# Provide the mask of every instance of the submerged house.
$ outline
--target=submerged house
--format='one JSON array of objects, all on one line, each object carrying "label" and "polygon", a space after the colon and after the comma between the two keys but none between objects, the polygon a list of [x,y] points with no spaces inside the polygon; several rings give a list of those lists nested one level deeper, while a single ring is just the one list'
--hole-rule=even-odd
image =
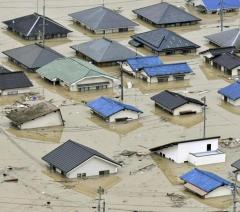
[{"label": "submerged house", "polygon": [[93,176],[113,174],[117,173],[118,169],[121,165],[109,158],[95,150],[91,148],[78,143],[71,140],[70,139],[47,154],[42,158],[45,162],[49,164],[50,168],[55,171],[68,178],[84,178]]},{"label": "submerged house", "polygon": [[94,64],[99,65],[115,65],[119,62],[125,61],[127,58],[136,56],[136,53],[128,48],[115,41],[105,38],[95,40],[91,41],[77,45],[71,46],[71,48],[75,50],[77,55],[84,59],[88,61],[90,61]]},{"label": "submerged house", "polygon": [[105,97],[101,97],[99,98],[89,102],[87,105],[91,110],[94,114],[100,117],[106,121],[111,122],[127,121],[134,120],[138,119],[143,112],[138,109],[135,107],[118,101]]},{"label": "submerged house", "polygon": [[236,82],[231,84],[225,87],[220,89],[219,91],[218,89],[218,93],[222,96],[222,100],[231,104],[234,106],[240,106],[240,81],[238,81]]},{"label": "submerged house", "polygon": [[48,47],[37,44],[31,44],[29,45],[12,49],[4,51],[2,53],[7,56],[9,61],[25,69],[30,71],[34,71],[39,68],[59,58],[64,58],[64,56],[59,53]]},{"label": "submerged house", "polygon": [[42,102],[35,105],[31,106],[27,108],[21,108],[17,110],[13,110],[9,112],[6,116],[7,118],[11,120],[12,125],[22,130],[27,129],[39,128],[57,126],[63,126],[64,122],[60,109],[54,105],[48,102]]},{"label": "submerged house", "polygon": [[101,34],[119,32],[125,32],[134,30],[134,28],[139,25],[130,20],[117,13],[112,10],[102,6],[92,8],[70,14],[68,15],[73,18],[73,21],[79,24],[92,32],[97,34]]},{"label": "submerged house", "polygon": [[240,159],[231,164],[232,167],[235,168],[234,172],[236,176],[236,180],[240,182]]},{"label": "submerged house", "polygon": [[82,92],[92,90],[100,90],[110,88],[114,86],[119,84],[119,80],[113,77],[106,74],[102,70],[90,63],[76,58],[61,58],[54,61],[44,66],[36,71],[42,78],[54,84],[54,85],[58,84],[66,87],[71,91],[78,91]]},{"label": "submerged house", "polygon": [[185,11],[181,8],[175,6],[166,2],[161,2],[163,3],[160,3],[141,8],[133,10],[133,13],[135,13],[139,19],[140,19],[157,27],[168,27],[177,26],[188,25],[197,24],[197,23],[202,20],[198,18]]},{"label": "submerged house", "polygon": [[184,181],[184,188],[196,194],[202,198],[211,198],[232,195],[232,186],[233,186],[231,182],[211,172],[195,168],[179,177],[181,178],[180,179]]},{"label": "submerged house", "polygon": [[19,94],[28,93],[31,91],[31,87],[33,87],[33,84],[25,74],[24,72],[13,72],[6,70],[8,69],[3,69],[3,67],[1,67],[0,76],[0,96],[7,95],[14,95]]},{"label": "submerged house", "polygon": [[60,24],[51,19],[47,17],[42,18],[44,17],[43,16],[37,13],[33,13],[35,14],[32,14],[9,20],[3,22],[7,27],[8,30],[13,32],[20,36],[22,38],[28,40],[37,40],[42,39],[43,29],[43,19],[45,19],[45,39],[58,38],[67,37],[67,34],[72,32]]},{"label": "submerged house", "polygon": [[171,54],[180,54],[195,53],[197,48],[201,47],[200,46],[173,32],[163,28],[159,29],[158,29],[138,34],[131,36],[132,40],[129,41],[129,45],[130,44],[135,47],[143,47],[148,49],[152,52],[159,55],[160,54],[170,55]]},{"label": "submerged house", "polygon": [[203,110],[204,103],[196,99],[191,98],[168,90],[166,90],[162,92],[151,97],[151,98],[155,103],[155,105],[159,107],[163,110],[175,116],[180,115],[192,114],[201,113]]},{"label": "submerged house", "polygon": [[178,141],[170,143],[165,144],[157,147],[151,148],[150,151],[164,158],[166,158],[176,163],[183,163],[188,162],[196,166],[225,162],[225,153],[224,153],[218,149],[218,148],[220,137],[218,136],[214,137],[212,137],[195,139],[182,141]]}]

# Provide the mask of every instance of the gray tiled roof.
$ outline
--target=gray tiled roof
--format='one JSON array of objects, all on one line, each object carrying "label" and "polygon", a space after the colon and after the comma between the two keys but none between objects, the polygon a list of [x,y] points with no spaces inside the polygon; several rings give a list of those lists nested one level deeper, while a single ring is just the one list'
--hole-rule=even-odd
[{"label": "gray tiled roof", "polygon": [[64,172],[67,173],[84,162],[90,158],[94,156],[96,156],[115,164],[118,166],[120,165],[104,155],[93,149],[78,143],[71,140],[68,140],[63,144],[58,147],[43,157],[41,158],[49,164],[54,166]]},{"label": "gray tiled roof", "polygon": [[231,164],[231,166],[237,169],[238,170],[240,170],[240,159]]},{"label": "gray tiled roof", "polygon": [[138,34],[132,36],[132,38],[138,42],[143,44],[156,51],[161,52],[165,51],[169,49],[195,49],[200,47],[196,44],[192,42],[169,30],[161,28],[162,29],[158,29]]},{"label": "gray tiled roof", "polygon": [[0,66],[0,74],[4,73],[8,73],[11,72],[11,71],[2,66]]},{"label": "gray tiled roof", "polygon": [[53,50],[53,49],[36,44],[33,44],[21,47],[12,49],[2,52],[4,54],[22,64],[28,68],[29,69],[36,69],[41,67],[51,62],[56,59],[61,58],[65,57],[64,56]]},{"label": "gray tiled roof", "polygon": [[230,70],[234,69],[235,68],[240,66],[240,57],[236,55],[232,54],[231,54],[225,53],[227,54],[222,54],[216,57],[212,60],[213,62],[226,68]]},{"label": "gray tiled roof", "polygon": [[208,39],[208,40],[218,46],[223,47],[234,46],[238,49],[240,49],[240,29],[236,28],[238,29],[232,29],[217,33],[207,36],[204,37]]},{"label": "gray tiled roof", "polygon": [[211,48],[207,50],[201,52],[198,54],[204,54],[209,52],[214,56],[215,56],[225,53],[233,53],[237,52],[237,49],[233,46],[229,46],[231,47],[223,47]]},{"label": "gray tiled roof", "polygon": [[88,57],[97,62],[105,62],[122,61],[126,60],[128,58],[135,57],[136,53],[128,48],[115,41],[110,40],[105,38],[103,38],[76,45],[70,47]]},{"label": "gray tiled roof", "polygon": [[102,6],[98,6],[98,7],[93,8],[74,13],[68,15],[70,16],[77,21],[86,25],[90,28],[94,30],[114,29],[121,28],[126,28],[133,27],[137,26],[137,24],[117,13],[107,8]]},{"label": "gray tiled roof", "polygon": [[198,18],[185,11],[182,9],[168,3],[164,2],[156,4],[135,10],[132,11],[135,13],[149,20],[155,24],[159,25],[162,24],[168,24],[176,23],[193,22],[202,20]]}]

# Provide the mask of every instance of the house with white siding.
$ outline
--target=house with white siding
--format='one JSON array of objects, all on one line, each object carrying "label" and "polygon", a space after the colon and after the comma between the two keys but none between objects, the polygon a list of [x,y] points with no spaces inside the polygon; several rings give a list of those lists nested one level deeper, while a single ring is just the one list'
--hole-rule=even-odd
[{"label": "house with white siding", "polygon": [[69,140],[64,143],[41,158],[49,165],[50,169],[55,171],[68,178],[83,178],[94,176],[99,176],[113,174],[117,173],[118,169],[121,165],[92,148],[88,147],[71,140]]}]

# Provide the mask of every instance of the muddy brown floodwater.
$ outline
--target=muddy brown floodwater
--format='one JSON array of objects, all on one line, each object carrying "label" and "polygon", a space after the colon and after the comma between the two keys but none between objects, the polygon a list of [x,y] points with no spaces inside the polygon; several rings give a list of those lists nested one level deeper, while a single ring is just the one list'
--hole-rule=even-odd
[{"label": "muddy brown floodwater", "polygon": [[[206,65],[201,57],[194,55],[180,55],[162,56],[161,60],[166,63],[187,61],[195,73],[190,80],[151,85],[124,74],[124,102],[135,105],[144,112],[139,120],[128,123],[109,124],[93,116],[84,103],[102,95],[116,97],[120,95],[120,90],[116,88],[103,91],[84,93],[71,93],[63,87],[50,85],[34,73],[26,73],[34,83],[34,89],[47,100],[51,100],[55,104],[61,108],[66,125],[62,128],[19,131],[10,127],[9,122],[4,115],[4,108],[22,97],[0,97],[1,112],[0,127],[0,170],[2,174],[6,171],[11,176],[18,178],[18,183],[0,183],[0,197],[1,211],[11,211],[28,212],[37,211],[44,212],[49,210],[59,212],[83,212],[96,211],[96,188],[100,185],[106,188],[104,196],[106,203],[106,211],[135,211],[188,212],[230,210],[231,204],[231,197],[208,200],[203,200],[183,190],[183,186],[179,180],[179,175],[193,167],[189,164],[177,165],[146,154],[140,154],[129,157],[119,155],[124,150],[135,151],[139,153],[146,152],[149,148],[175,141],[200,137],[203,133],[203,115],[180,117],[172,117],[154,106],[149,97],[165,89],[170,89],[198,99],[206,95],[207,101],[207,136],[216,136],[240,138],[239,130],[240,126],[239,115],[240,108],[233,108],[223,103],[217,93],[218,89],[229,84],[232,80]],[[40,158],[68,139],[74,140],[93,148],[123,163],[117,175],[111,176],[109,178],[89,179],[82,181],[63,183],[61,178],[49,172],[46,165]],[[74,31],[65,39],[46,40],[46,45],[66,56],[72,57],[76,54],[69,46],[94,39],[101,38],[103,35],[95,35],[73,23],[68,14],[102,4],[101,0],[46,0],[46,15]],[[19,47],[34,42],[24,41],[6,30],[2,21],[32,13],[37,11],[37,1],[27,0],[0,0],[0,22],[1,26],[0,35],[0,52],[13,48]],[[201,23],[193,26],[175,27],[169,28],[201,46],[198,52],[214,46],[208,43],[204,36],[221,31],[218,14],[211,15],[200,14],[191,7],[186,6],[183,0],[169,0],[168,2],[181,7],[202,19]],[[154,29],[154,27],[137,19],[131,10],[160,2],[156,0],[105,0],[106,6],[119,12],[139,24],[135,32],[110,34],[106,36],[131,48],[128,43],[129,37],[135,33],[139,33]],[[200,167],[212,171],[228,179],[232,179],[230,164],[239,158],[239,147],[233,148],[226,148],[222,149],[227,155],[227,163]],[[224,14],[224,30],[239,27],[240,21],[239,12]],[[1,53],[0,63],[14,71],[23,70],[8,62],[6,57]],[[104,71],[119,78],[120,70],[118,66],[102,67]],[[146,55],[152,54],[147,49],[139,48],[138,53]],[[131,80],[133,88],[128,89],[126,85]],[[41,14],[42,1],[38,1]],[[8,170],[8,166],[21,168]]]}]

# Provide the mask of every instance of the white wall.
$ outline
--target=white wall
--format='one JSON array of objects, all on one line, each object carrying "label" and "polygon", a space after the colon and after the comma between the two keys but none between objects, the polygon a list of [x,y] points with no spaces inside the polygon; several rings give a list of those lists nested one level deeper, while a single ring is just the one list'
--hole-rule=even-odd
[{"label": "white wall", "polygon": [[173,112],[173,114],[174,116],[179,115],[180,115],[181,112],[190,111],[196,112],[197,113],[201,113],[202,111],[203,110],[201,105],[199,105],[192,103],[188,103],[190,104],[185,104],[180,107],[176,108]]},{"label": "white wall", "polygon": [[240,68],[240,66],[237,67],[232,70],[232,76],[239,76]]},{"label": "white wall", "polygon": [[237,176],[237,181],[240,182],[240,173],[238,173]]},{"label": "white wall", "polygon": [[178,160],[178,146],[176,145],[174,146],[160,150],[161,151],[157,151],[157,154],[161,154],[159,153],[165,154],[165,158],[170,159],[175,161],[173,162],[177,162]]},{"label": "white wall", "polygon": [[29,93],[31,90],[29,87],[27,88],[23,88],[9,89],[1,91],[0,92],[1,95],[9,95],[8,92],[10,92],[17,91],[18,93],[17,94]]},{"label": "white wall", "polygon": [[77,174],[83,173],[87,173],[86,174],[87,177],[91,176],[95,176],[99,175],[99,171],[109,170],[110,172],[110,174],[117,173],[118,167],[119,166],[108,161],[103,159],[96,156],[93,156],[88,160],[81,164],[79,166],[67,173],[66,177],[71,178],[77,178]]},{"label": "white wall", "polygon": [[115,122],[115,119],[123,118],[127,118],[126,117],[130,120],[134,120],[139,118],[139,113],[129,110],[123,110],[109,117],[109,122]]},{"label": "white wall", "polygon": [[232,195],[231,189],[229,187],[225,186],[222,186],[214,190],[206,195],[205,194],[205,198],[210,198],[224,196]]},{"label": "white wall", "polygon": [[128,64],[127,62],[123,62],[121,65],[121,69],[129,74],[130,74],[134,76],[136,76],[136,74]]},{"label": "white wall", "polygon": [[17,126],[21,129],[27,129],[38,128],[45,127],[58,126],[63,125],[63,124],[60,112],[58,111],[57,111],[38,118],[27,122],[22,124],[22,125]]},{"label": "white wall", "polygon": [[194,156],[193,154],[189,154],[188,158],[188,162],[189,162],[194,165],[197,166],[211,164],[220,163],[225,162],[226,155],[223,153],[219,153],[219,154],[203,156],[199,157],[201,156]]},{"label": "white wall", "polygon": [[[227,102],[233,105],[234,106],[240,106],[240,99],[238,99],[234,101],[228,98],[227,97]],[[224,101],[224,97],[225,96],[221,95],[222,100]]]}]

